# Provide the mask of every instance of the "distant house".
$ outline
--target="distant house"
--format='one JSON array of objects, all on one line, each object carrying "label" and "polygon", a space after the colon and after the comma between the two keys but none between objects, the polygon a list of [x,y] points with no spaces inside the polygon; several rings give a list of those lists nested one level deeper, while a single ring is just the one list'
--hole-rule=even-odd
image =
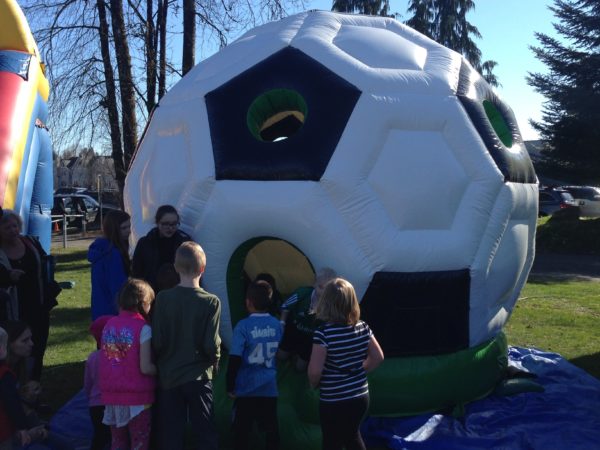
[{"label": "distant house", "polygon": [[92,190],[97,190],[99,181],[101,189],[107,191],[118,190],[118,186],[116,182],[113,160],[110,156],[98,156],[92,152],[82,152],[79,156],[75,156],[67,158],[58,158],[55,163],[55,176],[54,183],[55,189],[63,187],[80,187]]}]

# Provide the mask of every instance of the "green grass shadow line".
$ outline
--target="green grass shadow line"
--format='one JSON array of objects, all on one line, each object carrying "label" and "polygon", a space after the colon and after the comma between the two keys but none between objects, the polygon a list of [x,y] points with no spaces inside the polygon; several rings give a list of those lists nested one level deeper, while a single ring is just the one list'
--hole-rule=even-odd
[{"label": "green grass shadow line", "polygon": [[82,260],[87,261],[87,257],[88,249],[82,249],[80,250],[72,251],[68,252],[58,251],[53,253],[56,258],[57,264],[66,264],[76,262],[81,262]]}]

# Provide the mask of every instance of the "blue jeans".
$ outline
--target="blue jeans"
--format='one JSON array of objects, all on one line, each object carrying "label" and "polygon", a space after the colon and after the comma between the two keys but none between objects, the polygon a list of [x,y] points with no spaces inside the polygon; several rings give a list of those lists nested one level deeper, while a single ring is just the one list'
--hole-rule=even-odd
[{"label": "blue jeans", "polygon": [[189,419],[194,439],[194,448],[201,450],[217,450],[217,432],[214,420],[212,382],[208,380],[195,380],[175,387],[171,389],[159,389],[156,405],[158,412],[158,424],[159,450],[184,450],[186,424]]}]

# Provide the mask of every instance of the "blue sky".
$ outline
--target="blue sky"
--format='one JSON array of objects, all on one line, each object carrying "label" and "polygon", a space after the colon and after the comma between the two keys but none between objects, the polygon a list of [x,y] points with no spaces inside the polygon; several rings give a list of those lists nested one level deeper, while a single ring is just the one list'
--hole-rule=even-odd
[{"label": "blue sky", "polygon": [[[547,72],[547,67],[537,60],[529,48],[530,45],[538,45],[533,32],[539,32],[556,36],[552,23],[557,20],[548,8],[553,2],[549,0],[475,0],[476,8],[467,17],[470,22],[477,27],[482,35],[482,40],[475,40],[482,52],[484,60],[493,60],[499,63],[495,71],[502,86],[497,89],[498,94],[509,104],[515,113],[520,129],[525,140],[537,139],[537,134],[528,123],[529,118],[539,121],[544,98],[527,85],[525,78],[528,72]],[[402,14],[399,20],[404,21],[409,17],[406,12],[408,0],[390,0],[391,12]],[[331,9],[331,1],[317,0],[307,3],[307,9]]]}]

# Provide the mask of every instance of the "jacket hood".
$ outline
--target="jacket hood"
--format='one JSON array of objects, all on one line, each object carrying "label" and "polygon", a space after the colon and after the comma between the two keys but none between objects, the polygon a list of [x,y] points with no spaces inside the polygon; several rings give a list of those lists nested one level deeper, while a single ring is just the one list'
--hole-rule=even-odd
[{"label": "jacket hood", "polygon": [[88,261],[93,264],[95,263],[110,253],[111,248],[113,247],[109,240],[105,238],[101,237],[96,239],[90,246],[88,250]]}]

